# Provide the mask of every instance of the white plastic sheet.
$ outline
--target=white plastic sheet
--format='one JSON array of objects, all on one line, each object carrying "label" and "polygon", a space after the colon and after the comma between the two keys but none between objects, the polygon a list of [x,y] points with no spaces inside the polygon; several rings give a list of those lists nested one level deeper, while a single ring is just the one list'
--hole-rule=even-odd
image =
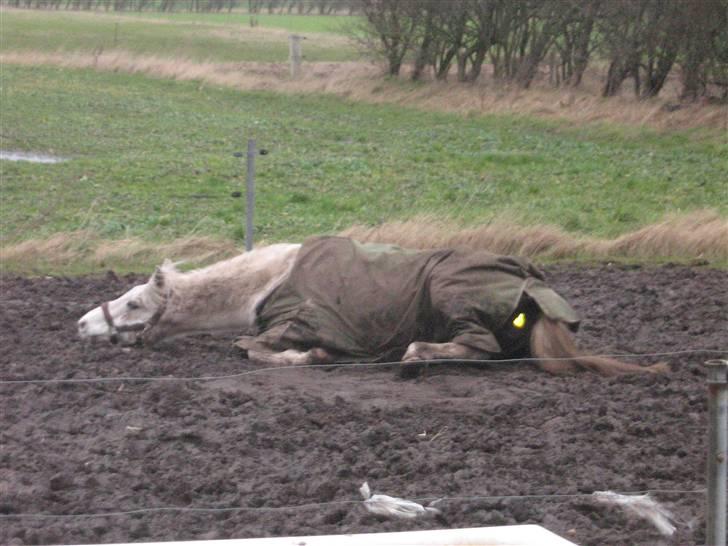
[{"label": "white plastic sheet", "polygon": [[609,504],[614,504],[634,513],[640,517],[644,518],[651,522],[663,535],[670,536],[675,532],[676,528],[673,524],[674,516],[665,508],[651,498],[649,494],[639,495],[624,495],[609,491],[598,491],[593,493],[593,497],[597,500]]},{"label": "white plastic sheet", "polygon": [[438,514],[439,510],[433,506],[439,499],[425,506],[412,501],[386,495],[376,494],[372,496],[368,483],[364,482],[359,491],[362,495],[364,499],[364,504],[367,510],[375,514],[410,519],[421,516]]}]

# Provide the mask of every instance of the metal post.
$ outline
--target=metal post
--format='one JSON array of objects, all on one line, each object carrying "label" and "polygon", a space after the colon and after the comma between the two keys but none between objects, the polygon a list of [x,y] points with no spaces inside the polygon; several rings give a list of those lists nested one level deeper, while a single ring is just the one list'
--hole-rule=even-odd
[{"label": "metal post", "polygon": [[302,61],[301,42],[302,37],[298,35],[289,35],[289,48],[290,70],[291,79],[298,79],[301,75],[302,71],[301,66]]},{"label": "metal post", "polygon": [[252,250],[253,246],[253,218],[255,203],[255,166],[256,144],[254,139],[248,139],[247,158],[246,216],[245,245],[246,251]]},{"label": "metal post", "polygon": [[707,473],[707,492],[706,545],[711,546],[726,546],[726,527],[727,511],[726,498],[728,458],[728,360],[711,360],[706,362],[708,373],[708,423],[709,431]]}]

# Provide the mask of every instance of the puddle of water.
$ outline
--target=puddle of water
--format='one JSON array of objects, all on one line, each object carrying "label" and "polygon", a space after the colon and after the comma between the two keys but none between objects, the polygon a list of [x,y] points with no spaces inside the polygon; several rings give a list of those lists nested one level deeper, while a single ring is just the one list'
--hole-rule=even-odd
[{"label": "puddle of water", "polygon": [[0,160],[19,161],[26,161],[36,163],[58,163],[68,160],[65,158],[43,154],[24,152],[19,152],[0,150]]}]

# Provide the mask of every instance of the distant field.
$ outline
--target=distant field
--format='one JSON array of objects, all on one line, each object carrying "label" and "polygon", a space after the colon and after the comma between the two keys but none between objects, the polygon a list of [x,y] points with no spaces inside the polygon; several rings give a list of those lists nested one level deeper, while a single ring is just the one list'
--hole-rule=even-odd
[{"label": "distant field", "polygon": [[[307,33],[329,33],[347,35],[347,29],[358,21],[358,17],[322,15],[305,15],[269,14],[264,13],[254,16],[258,26],[266,28],[279,28],[290,32]],[[239,12],[203,13],[169,13],[145,12],[137,15],[142,18],[154,18],[173,21],[178,21],[223,24],[236,24],[249,26],[251,18],[248,14]]]},{"label": "distant field", "polygon": [[258,158],[257,236],[269,240],[300,240],[309,234],[338,231],[355,223],[373,224],[425,214],[475,225],[499,217],[526,224],[553,224],[574,233],[613,236],[660,219],[667,213],[712,208],[727,215],[726,177],[728,157],[725,141],[693,138],[690,133],[657,134],[648,130],[581,128],[515,117],[493,116],[467,118],[390,106],[357,104],[330,97],[296,97],[265,93],[249,93],[131,75],[75,70],[6,66],[2,68],[2,148],[60,154],[73,160],[52,166],[2,161],[2,244],[87,228],[106,238],[133,236],[159,242],[196,234],[242,240],[243,200],[229,197],[244,186],[244,163],[232,153],[244,150],[246,138],[254,137],[270,154]]},{"label": "distant field", "polygon": [[247,16],[240,15],[154,14],[123,15],[88,12],[3,10],[0,20],[0,51],[106,51],[118,49],[133,53],[222,62],[247,61],[270,62],[285,62],[288,58],[288,32],[311,33],[304,45],[305,61],[342,61],[358,59],[360,55],[344,36],[337,35],[334,30],[343,18],[336,17],[317,17],[259,16],[260,27],[250,28]]}]

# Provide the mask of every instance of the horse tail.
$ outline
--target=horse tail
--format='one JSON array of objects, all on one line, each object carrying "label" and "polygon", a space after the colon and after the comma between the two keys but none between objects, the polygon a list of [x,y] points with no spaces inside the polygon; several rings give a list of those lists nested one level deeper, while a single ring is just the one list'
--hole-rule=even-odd
[{"label": "horse tail", "polygon": [[664,373],[670,370],[666,363],[660,363],[646,367],[627,363],[611,358],[584,354],[577,348],[570,332],[563,322],[541,315],[533,326],[530,337],[531,356],[542,359],[539,363],[540,367],[549,373],[558,374],[573,372],[579,369],[583,369],[601,374],[605,376],[614,376],[633,373]]}]

